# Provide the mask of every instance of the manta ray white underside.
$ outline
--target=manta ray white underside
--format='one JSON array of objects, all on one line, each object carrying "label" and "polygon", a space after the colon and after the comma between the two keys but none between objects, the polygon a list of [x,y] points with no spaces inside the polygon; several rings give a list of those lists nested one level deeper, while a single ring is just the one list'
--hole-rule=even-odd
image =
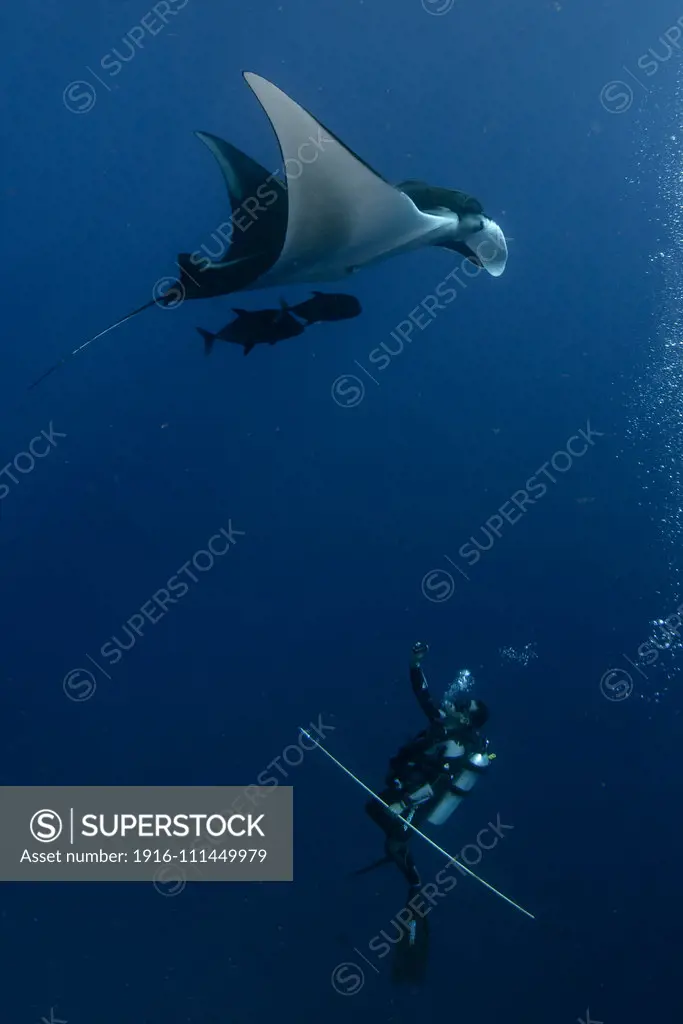
[{"label": "manta ray white underside", "polygon": [[491,276],[499,276],[505,268],[507,252],[503,231],[487,217],[462,218],[446,208],[428,212],[421,211],[407,195],[382,178],[312,116],[272,83],[249,71],[243,75],[270,119],[280,147],[286,176],[288,207],[286,236],[278,259],[267,272],[249,285],[249,289],[341,279],[359,269],[404,252],[449,241],[461,241],[473,251]]}]

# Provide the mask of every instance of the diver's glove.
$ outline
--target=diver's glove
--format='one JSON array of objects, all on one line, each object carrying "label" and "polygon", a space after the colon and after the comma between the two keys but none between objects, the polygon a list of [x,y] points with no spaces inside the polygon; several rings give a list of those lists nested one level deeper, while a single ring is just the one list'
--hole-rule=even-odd
[{"label": "diver's glove", "polygon": [[418,642],[413,645],[411,653],[411,662],[410,660],[411,667],[418,667],[428,652],[429,648],[427,644],[422,642]]},{"label": "diver's glove", "polygon": [[397,816],[401,816],[406,809],[407,805],[403,800],[400,800],[388,805],[390,812]]}]

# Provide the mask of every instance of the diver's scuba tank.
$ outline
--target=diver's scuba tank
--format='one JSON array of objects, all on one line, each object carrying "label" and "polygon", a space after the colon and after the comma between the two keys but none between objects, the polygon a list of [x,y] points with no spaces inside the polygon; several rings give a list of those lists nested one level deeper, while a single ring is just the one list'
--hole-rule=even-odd
[{"label": "diver's scuba tank", "polygon": [[477,752],[469,755],[466,760],[467,767],[453,780],[431,813],[426,819],[429,823],[436,825],[443,824],[457,808],[466,794],[473,788],[479,775],[486,770],[490,762],[490,756],[485,752]]}]

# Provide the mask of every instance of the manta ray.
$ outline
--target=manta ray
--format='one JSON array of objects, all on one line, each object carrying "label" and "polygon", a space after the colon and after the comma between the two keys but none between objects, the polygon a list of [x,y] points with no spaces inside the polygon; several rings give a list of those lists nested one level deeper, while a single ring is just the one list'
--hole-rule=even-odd
[{"label": "manta ray", "polygon": [[466,193],[411,180],[393,186],[300,105],[264,77],[245,71],[244,76],[272,125],[281,152],[284,181],[229,143],[207,132],[195,133],[216,158],[227,188],[231,209],[228,251],[216,262],[202,251],[178,254],[179,279],[162,293],[85,342],[35,381],[32,387],[77,352],[152,305],[170,306],[180,299],[203,298],[275,287],[342,280],[385,259],[431,245],[454,250],[498,278],[508,262],[506,240],[501,228],[485,214],[481,202]]}]

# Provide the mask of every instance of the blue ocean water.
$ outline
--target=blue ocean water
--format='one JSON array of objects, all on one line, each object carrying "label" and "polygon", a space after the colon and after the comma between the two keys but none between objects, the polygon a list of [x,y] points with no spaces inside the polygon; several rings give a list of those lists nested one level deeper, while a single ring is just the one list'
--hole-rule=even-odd
[{"label": "blue ocean water", "polygon": [[[1,781],[6,785],[247,785],[276,759],[281,783],[294,786],[294,883],[190,884],[174,894],[143,883],[2,884],[2,1022],[254,1024],[268,1020],[405,1022],[448,1014],[461,1021],[588,1022],[676,1021],[680,1017],[680,771],[674,750],[681,733],[677,609],[683,600],[680,582],[682,74],[677,5],[553,0],[436,0],[225,3],[169,0],[163,22],[145,2],[24,1],[0,11],[4,330],[1,354],[3,621]],[[362,300],[363,315],[249,355],[222,344],[206,360],[195,327],[218,329],[231,317],[231,297],[150,310],[95,343],[33,391],[27,385],[53,362],[150,297],[155,281],[175,274],[175,253],[196,249],[226,216],[225,186],[194,129],[223,136],[274,170],[280,157],[268,121],[240,75],[250,69],[279,85],[391,182],[414,178],[475,194],[512,241],[505,275],[467,280],[453,302],[399,347],[392,332],[462,260],[453,253],[427,250],[388,261],[339,286]],[[398,990],[370,944],[403,905],[403,884],[391,869],[352,880],[347,874],[381,854],[381,838],[362,812],[366,796],[318,751],[295,754],[299,725],[323,721],[328,748],[371,786],[380,786],[389,756],[423,725],[406,677],[410,645],[419,638],[431,644],[426,673],[438,693],[466,666],[492,711],[488,733],[497,756],[489,778],[435,839],[455,854],[491,821],[510,826],[474,870],[536,915],[532,922],[472,880],[464,879],[431,913],[432,953],[427,983]],[[131,643],[123,626],[222,529],[235,543]],[[415,841],[425,879],[440,870],[438,854]],[[515,517],[511,500],[534,477],[534,499]],[[237,304],[256,310],[265,297],[251,292]],[[385,344],[392,356],[380,369],[371,354]]]}]

